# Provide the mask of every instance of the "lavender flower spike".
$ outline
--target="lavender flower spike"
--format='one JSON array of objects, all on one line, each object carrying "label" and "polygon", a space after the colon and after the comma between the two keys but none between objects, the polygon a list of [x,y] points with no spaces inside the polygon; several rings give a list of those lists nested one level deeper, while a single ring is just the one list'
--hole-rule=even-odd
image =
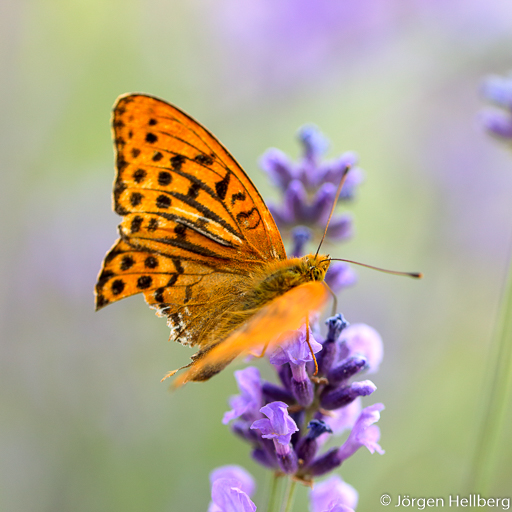
[{"label": "lavender flower spike", "polygon": [[251,429],[259,429],[263,438],[273,440],[279,464],[283,472],[290,474],[296,473],[298,466],[297,456],[291,446],[290,442],[292,434],[299,430],[295,422],[289,415],[287,410],[288,406],[283,402],[273,402],[261,408],[261,412],[266,415],[268,419],[263,419],[257,420],[251,425]]}]

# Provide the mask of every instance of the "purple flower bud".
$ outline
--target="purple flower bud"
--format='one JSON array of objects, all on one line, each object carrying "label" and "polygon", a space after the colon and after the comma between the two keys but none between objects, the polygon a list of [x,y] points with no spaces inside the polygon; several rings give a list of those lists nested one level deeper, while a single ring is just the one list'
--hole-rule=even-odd
[{"label": "purple flower bud", "polygon": [[368,396],[376,390],[376,387],[370,380],[360,382],[356,382],[346,386],[332,390],[326,390],[327,392],[321,396],[321,406],[327,410],[331,410],[346,406],[359,396]]},{"label": "purple flower bud", "polygon": [[221,478],[214,481],[212,485],[212,502],[207,512],[256,512],[256,506],[245,492],[239,487],[240,483],[235,479]]},{"label": "purple flower bud", "polygon": [[236,371],[234,372],[241,395],[231,396],[229,402],[232,410],[225,413],[222,422],[226,424],[233,419],[243,416],[249,419],[254,419],[260,416],[259,411],[263,403],[262,392],[262,385],[259,370],[255,367],[248,367],[243,370]]},{"label": "purple flower bud", "polygon": [[347,328],[350,324],[343,316],[341,313],[335,315],[326,319],[325,324],[327,325],[328,331],[326,341],[337,341],[342,331]]},{"label": "purple flower bud", "polygon": [[297,226],[291,231],[293,243],[292,257],[300,257],[305,253],[304,248],[307,243],[312,238],[312,234],[310,229],[304,226]]},{"label": "purple flower bud", "polygon": [[287,390],[281,387],[269,382],[264,382],[262,387],[263,395],[266,401],[271,402],[279,401],[289,403],[287,404],[292,404],[295,400],[292,394]]},{"label": "purple flower bud", "polygon": [[286,212],[284,217],[289,219],[290,223],[302,223],[308,220],[307,211],[307,193],[302,182],[296,179],[289,183],[289,185],[286,189],[284,195],[284,208]]},{"label": "purple flower bud", "polygon": [[512,139],[512,115],[498,111],[484,111],[480,113],[480,121],[483,126],[490,134],[506,140]]},{"label": "purple flower bud", "polygon": [[352,324],[344,330],[342,338],[348,349],[350,356],[360,355],[366,359],[368,364],[368,373],[375,373],[378,369],[383,357],[383,346],[382,339],[377,331],[368,325],[362,324]]},{"label": "purple flower bud", "polygon": [[330,509],[335,506],[344,506],[352,510],[356,508],[358,500],[358,495],[356,490],[351,486],[342,480],[339,475],[334,475],[329,478],[321,482],[315,484],[310,493],[310,507],[312,512],[334,512]]},{"label": "purple flower bud", "polygon": [[342,362],[330,370],[327,377],[330,385],[333,386],[337,385],[355,375],[367,366],[367,360],[361,356],[353,356],[343,360]]},{"label": "purple flower bud", "polygon": [[336,314],[335,316],[328,318],[325,322],[328,327],[328,331],[327,336],[322,345],[322,349],[317,356],[317,362],[319,369],[319,375],[324,375],[328,373],[337,356],[337,346],[336,342],[342,330],[348,326],[348,323],[341,314]]},{"label": "purple flower bud", "polygon": [[326,275],[325,281],[335,293],[340,291],[343,289],[354,285],[357,280],[357,276],[348,264],[344,262],[334,262],[331,263]]},{"label": "purple flower bud", "polygon": [[253,449],[251,455],[254,460],[265,467],[272,469],[276,469],[277,465],[277,460],[275,456],[275,453],[271,455],[268,451],[262,448],[258,447]]},{"label": "purple flower bud", "polygon": [[512,111],[512,74],[505,77],[494,75],[487,77],[482,85],[482,94],[484,98],[498,106]]},{"label": "purple flower bud", "polygon": [[308,209],[308,218],[309,222],[318,224],[321,228],[325,228],[326,223],[333,205],[337,189],[337,187],[332,183],[327,182],[321,185],[314,197],[312,203]]},{"label": "purple flower bud", "polygon": [[285,153],[275,148],[271,148],[264,153],[259,162],[260,167],[267,173],[272,182],[284,191],[291,181],[296,178],[296,173],[293,165]]},{"label": "purple flower bud", "polygon": [[337,187],[341,180],[343,174],[347,168],[351,168],[348,174],[344,185],[341,192],[340,196],[350,196],[353,192],[354,188],[363,181],[363,176],[362,171],[358,168],[356,166],[358,162],[358,156],[353,152],[346,152],[331,161],[327,162],[320,166],[319,171],[322,182],[331,182]]},{"label": "purple flower bud", "polygon": [[297,456],[301,460],[303,465],[306,466],[315,456],[319,446],[317,440],[319,436],[325,433],[332,433],[331,429],[323,420],[314,419],[309,422],[308,427],[309,430],[307,435],[300,440],[297,444],[296,449]]},{"label": "purple flower bud", "polygon": [[305,125],[299,129],[298,134],[299,139],[303,145],[304,151],[304,158],[316,162],[327,150],[329,146],[329,141],[315,125]]}]

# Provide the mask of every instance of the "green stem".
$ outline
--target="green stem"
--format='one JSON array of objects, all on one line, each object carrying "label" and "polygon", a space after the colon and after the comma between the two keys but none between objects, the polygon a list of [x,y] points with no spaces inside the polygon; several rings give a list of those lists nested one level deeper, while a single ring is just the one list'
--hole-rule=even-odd
[{"label": "green stem", "polygon": [[277,512],[278,493],[278,489],[279,485],[280,475],[278,472],[274,472],[271,483],[269,498],[267,506],[267,512]]},{"label": "green stem", "polygon": [[[492,379],[488,384],[485,396],[485,402],[482,407],[483,417],[478,436],[476,450],[473,461],[468,490],[470,492],[488,493],[493,471],[495,467],[499,443],[503,429],[507,406],[510,402],[512,390],[512,257],[511,264],[508,270],[508,274],[502,295],[501,308],[494,332],[487,370],[487,377]],[[512,243],[509,254],[512,256]]]},{"label": "green stem", "polygon": [[281,507],[282,512],[291,512],[293,505],[294,498],[296,487],[296,481],[289,477],[288,485],[286,491],[285,497],[282,508]]}]

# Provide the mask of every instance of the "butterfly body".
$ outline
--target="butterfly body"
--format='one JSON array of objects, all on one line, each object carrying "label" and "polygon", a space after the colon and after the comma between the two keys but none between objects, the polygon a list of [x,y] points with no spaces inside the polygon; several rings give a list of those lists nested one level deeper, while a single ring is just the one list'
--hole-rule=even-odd
[{"label": "butterfly body", "polygon": [[151,96],[136,94],[120,97],[114,107],[113,120],[117,173],[114,185],[114,210],[124,217],[119,227],[120,237],[106,256],[96,286],[96,309],[139,292],[158,315],[166,317],[171,331],[170,339],[199,348],[182,381],[206,380],[226,366],[237,355],[269,340],[280,331],[299,327],[309,310],[319,309],[325,300],[325,287],[321,285],[329,264],[327,257],[321,255],[287,259],[282,239],[271,215],[254,185],[232,156],[209,131],[177,108]]}]

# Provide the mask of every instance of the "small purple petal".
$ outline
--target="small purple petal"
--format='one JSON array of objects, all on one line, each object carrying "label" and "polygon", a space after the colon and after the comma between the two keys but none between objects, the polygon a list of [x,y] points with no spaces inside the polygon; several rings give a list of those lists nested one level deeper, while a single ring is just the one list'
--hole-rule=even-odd
[{"label": "small purple petal", "polygon": [[344,262],[335,262],[331,263],[326,275],[325,281],[335,293],[343,289],[354,285],[357,281],[357,276],[348,264]]},{"label": "small purple petal", "polygon": [[314,196],[311,204],[308,209],[308,221],[319,225],[325,227],[327,221],[332,208],[337,189],[337,187],[333,184],[328,182],[322,184]]},{"label": "small purple petal", "polygon": [[256,486],[254,479],[247,470],[240,466],[236,465],[226,465],[215,469],[210,474],[210,483],[213,484],[217,480],[222,478],[235,480],[239,482],[238,487],[249,496],[252,496],[255,490]]},{"label": "small purple petal", "polygon": [[361,412],[362,407],[360,398],[358,398],[346,406],[336,410],[331,411],[331,415],[324,417],[324,421],[331,427],[334,435],[341,435],[345,430],[352,429]]},{"label": "small purple petal", "polygon": [[325,153],[329,146],[329,141],[315,125],[305,125],[300,128],[297,135],[304,148],[304,156],[306,159],[315,161]]},{"label": "small purple petal", "polygon": [[212,499],[213,503],[209,506],[208,512],[252,512],[256,511],[256,507],[247,494],[239,488],[239,481],[232,479],[221,478],[212,483]]},{"label": "small purple petal", "polygon": [[269,382],[264,382],[262,388],[264,397],[266,401],[271,402],[279,401],[291,404],[294,402],[294,398],[292,394],[287,390],[279,386]]},{"label": "small purple petal", "polygon": [[253,418],[259,416],[258,412],[263,403],[262,392],[262,384],[259,370],[255,367],[248,367],[243,370],[236,371],[234,372],[241,395],[232,396],[229,401],[232,410],[225,413],[222,421],[225,425],[230,421],[243,415]]},{"label": "small purple petal", "polygon": [[345,343],[349,351],[350,356],[361,355],[367,360],[368,366],[368,373],[375,373],[378,369],[383,357],[383,344],[382,339],[378,332],[373,328],[365,324],[352,324],[343,331],[342,339]]},{"label": "small purple petal", "polygon": [[493,135],[503,139],[512,139],[512,115],[499,111],[484,111],[480,113],[480,121],[484,128]]},{"label": "small purple petal", "polygon": [[339,184],[343,175],[347,168],[350,169],[340,195],[342,199],[351,198],[355,189],[364,179],[364,175],[361,169],[356,166],[358,162],[358,156],[353,152],[346,152],[339,157],[323,164],[319,166],[319,174],[322,178],[321,181],[333,183],[337,187]]},{"label": "small purple petal", "polygon": [[327,231],[327,237],[333,242],[337,241],[339,242],[344,241],[352,237],[353,233],[353,219],[351,215],[347,214],[342,214],[344,215],[334,216],[332,218]]},{"label": "small purple petal", "polygon": [[260,167],[267,173],[273,183],[284,190],[295,177],[296,174],[292,163],[289,159],[286,154],[279,150],[274,148],[271,148],[264,153],[259,162]]},{"label": "small purple petal", "polygon": [[275,205],[269,202],[267,205],[270,212],[274,220],[279,228],[283,229],[287,227],[292,221],[290,214],[285,208],[280,205]]},{"label": "small purple petal", "polygon": [[330,370],[327,376],[330,385],[337,385],[358,373],[367,366],[367,361],[364,357],[357,355],[345,359]]},{"label": "small purple petal", "polygon": [[482,95],[488,100],[498,106],[512,110],[512,75],[505,77],[493,75],[486,78],[482,86]]},{"label": "small purple petal", "polygon": [[358,492],[351,486],[343,481],[339,475],[334,475],[329,478],[321,482],[315,484],[313,488],[310,492],[310,506],[312,512],[325,512],[335,505],[348,507],[349,509],[355,509],[358,501]]},{"label": "small purple petal", "polygon": [[[277,341],[277,347],[272,353],[269,358],[270,362],[275,365],[282,365],[288,363],[294,365],[298,365],[313,360],[309,347],[306,341],[305,327],[294,331],[287,331],[281,335]],[[322,345],[316,341],[310,330],[309,337],[309,341],[315,354],[322,349]]]},{"label": "small purple petal", "polygon": [[333,410],[347,405],[357,398],[359,396],[368,396],[376,390],[376,386],[369,380],[359,382],[355,382],[347,386],[346,386],[332,390],[328,390],[321,398],[321,406],[328,410]]},{"label": "small purple petal", "polygon": [[354,512],[354,509],[342,504],[335,504],[326,510],[326,512]]},{"label": "small purple petal", "polygon": [[296,179],[289,183],[289,185],[286,189],[284,195],[284,208],[286,212],[286,217],[288,217],[292,223],[301,223],[308,220],[307,211],[307,193],[302,182]]},{"label": "small purple petal", "polygon": [[293,243],[292,257],[299,257],[303,255],[305,251],[304,250],[305,245],[311,240],[312,236],[312,232],[308,227],[302,226],[298,226],[293,228],[291,232]]},{"label": "small purple petal", "polygon": [[364,408],[361,413],[346,441],[338,450],[338,454],[342,460],[345,460],[358,450],[362,446],[366,446],[371,453],[377,452],[383,455],[384,451],[378,443],[380,432],[377,426],[372,426],[380,419],[380,411],[384,409],[384,405],[380,403]]},{"label": "small purple petal", "polygon": [[292,434],[299,430],[293,419],[289,415],[287,408],[288,406],[283,402],[272,402],[259,410],[269,418],[257,420],[251,425],[251,429],[259,429],[263,438],[270,439],[275,439],[280,445],[289,445]]}]

